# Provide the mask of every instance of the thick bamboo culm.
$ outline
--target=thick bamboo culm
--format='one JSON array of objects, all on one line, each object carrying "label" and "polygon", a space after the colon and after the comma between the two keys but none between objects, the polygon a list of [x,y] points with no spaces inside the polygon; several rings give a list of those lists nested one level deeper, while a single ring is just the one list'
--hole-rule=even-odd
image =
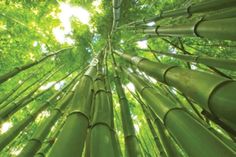
[{"label": "thick bamboo culm", "polygon": [[[188,154],[193,157],[197,157],[201,156],[203,157],[216,156],[214,157],[228,156],[230,157],[236,155],[234,151],[229,147],[225,145],[222,141],[215,136],[207,129],[180,106],[173,103],[170,99],[159,93],[136,75],[129,72],[125,70],[124,72],[133,83],[140,94],[147,103],[158,116],[161,120],[168,130],[175,138],[181,145]],[[207,143],[208,146],[202,147],[201,143]],[[185,133],[184,130],[189,130],[188,134]],[[192,138],[197,139],[202,139],[200,140],[192,140]],[[198,132],[194,131],[198,129]],[[194,147],[196,149],[191,149]]]},{"label": "thick bamboo culm", "polygon": [[[236,107],[234,99],[234,95],[236,88],[236,81],[228,79],[215,75],[203,72],[196,71],[183,68],[173,65],[168,65],[151,61],[147,59],[141,57],[128,55],[124,53],[116,52],[116,54],[132,64],[137,66],[138,68],[159,81],[168,85],[176,88],[182,92],[187,96],[193,99],[203,108],[208,111],[212,113],[233,129],[236,130],[236,125],[235,121],[236,117]],[[198,82],[198,84],[195,83]]]}]

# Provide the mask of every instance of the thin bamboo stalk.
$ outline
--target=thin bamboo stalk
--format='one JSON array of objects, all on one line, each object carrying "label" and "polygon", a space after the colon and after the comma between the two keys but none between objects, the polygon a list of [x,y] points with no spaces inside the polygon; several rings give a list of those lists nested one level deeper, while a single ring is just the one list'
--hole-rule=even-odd
[{"label": "thin bamboo stalk", "polygon": [[6,73],[0,76],[0,84],[1,84],[9,79],[13,77],[19,73],[28,69],[42,62],[48,58],[59,54],[63,52],[66,52],[64,51],[70,49],[73,47],[68,47],[70,48],[64,48],[59,50],[44,57],[43,57],[40,59],[31,63],[27,64],[17,67],[9,72]]}]

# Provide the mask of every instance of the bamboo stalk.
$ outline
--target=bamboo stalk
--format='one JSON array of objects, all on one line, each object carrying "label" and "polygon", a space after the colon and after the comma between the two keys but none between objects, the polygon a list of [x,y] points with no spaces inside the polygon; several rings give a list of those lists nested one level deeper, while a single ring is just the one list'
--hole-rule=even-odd
[{"label": "bamboo stalk", "polygon": [[19,73],[28,69],[36,65],[37,65],[42,62],[48,58],[59,54],[63,52],[68,49],[70,49],[73,47],[68,47],[70,48],[66,48],[59,50],[44,57],[43,57],[40,59],[31,63],[26,64],[18,67],[16,67],[12,70],[11,71],[4,74],[0,76],[0,84],[1,84],[9,79],[13,77]]},{"label": "bamboo stalk", "polygon": [[[176,104],[172,103],[168,98],[158,93],[151,87],[145,82],[130,72],[124,71],[128,77],[134,84],[137,90],[147,103],[158,116],[166,127],[169,132],[173,135],[178,142],[187,153],[190,157],[206,157],[213,156],[217,157],[226,156],[232,157],[236,155],[236,153],[231,148],[227,146],[220,140],[215,136],[211,134],[209,130],[205,128],[202,124],[197,121],[190,115],[186,111]],[[203,148],[202,143],[208,143]],[[184,131],[188,130],[187,135]],[[199,140],[192,140],[197,139]]]},{"label": "bamboo stalk", "polygon": [[141,70],[147,74],[157,79],[157,80],[170,86],[173,86],[183,93],[197,102],[199,106],[212,113],[223,121],[227,125],[236,131],[236,125],[235,121],[236,117],[236,112],[235,97],[234,95],[236,87],[236,83],[234,80],[230,80],[219,76],[202,72],[190,70],[176,66],[171,65],[167,65],[155,62],[150,61],[147,59],[135,56],[131,56],[120,52],[116,52],[117,56],[118,55],[127,61],[135,65]]}]

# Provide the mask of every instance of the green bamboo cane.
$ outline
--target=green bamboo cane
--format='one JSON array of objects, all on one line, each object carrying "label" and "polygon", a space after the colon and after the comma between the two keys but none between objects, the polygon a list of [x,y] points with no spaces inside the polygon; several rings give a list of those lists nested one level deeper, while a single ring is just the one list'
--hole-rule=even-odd
[{"label": "green bamboo cane", "polygon": [[160,119],[156,117],[154,113],[153,114],[152,110],[150,110],[149,114],[151,114],[151,116],[158,130],[162,143],[168,155],[168,156],[172,157],[170,156],[179,156],[179,153],[176,148],[172,143],[172,142],[168,136],[165,131],[166,131],[166,127],[161,123]]},{"label": "green bamboo cane", "polygon": [[69,83],[64,87],[63,88],[61,91],[58,91],[48,99],[47,100],[46,102],[41,105],[36,107],[28,116],[19,123],[18,123],[12,128],[4,134],[0,136],[0,151],[10,143],[19,133],[21,131],[35,119],[39,113],[45,109],[48,106],[55,103],[57,97],[73,83],[76,77]]},{"label": "green bamboo cane", "polygon": [[236,17],[236,7],[232,7],[234,8],[224,9],[223,11],[215,13],[215,14],[206,15],[204,18],[206,20],[214,20],[218,19],[229,18]]},{"label": "green bamboo cane", "polygon": [[13,77],[19,73],[28,69],[42,62],[48,58],[59,54],[63,52],[68,49],[69,49],[73,48],[71,47],[67,48],[64,48],[60,50],[57,51],[45,56],[46,57],[42,57],[42,58],[31,63],[27,64],[17,67],[16,67],[12,70],[11,71],[4,74],[0,76],[0,84],[4,82]]},{"label": "green bamboo cane", "polygon": [[163,147],[155,130],[151,121],[149,117],[150,114],[148,114],[148,111],[144,104],[138,96],[139,95],[136,95],[129,90],[129,91],[133,97],[134,97],[136,101],[138,101],[142,108],[143,112],[145,116],[145,118],[147,122],[153,136],[153,138],[155,142],[157,149],[158,147],[159,155],[162,157],[167,157],[166,152],[165,152]]},{"label": "green bamboo cane", "polygon": [[122,0],[112,0],[113,10],[113,16],[112,27],[110,35],[111,34],[112,35],[116,29],[119,23],[120,17],[120,8]]},{"label": "green bamboo cane", "polygon": [[18,97],[22,96],[24,92],[25,92],[29,89],[36,85],[36,84],[44,82],[44,81],[48,79],[46,78],[50,75],[48,74],[52,74],[49,72],[53,69],[51,69],[44,74],[38,79],[23,89],[18,93],[7,101],[2,104],[1,103],[0,109],[4,108],[6,106],[11,103],[15,103],[14,102]]},{"label": "green bamboo cane", "polygon": [[230,80],[219,76],[202,72],[185,69],[177,66],[163,64],[150,61],[147,59],[136,56],[132,56],[119,52],[115,53],[120,56],[127,61],[132,62],[132,64],[136,65],[139,69],[143,71],[149,75],[157,79],[157,80],[170,86],[173,86],[183,93],[187,96],[198,102],[198,105],[217,116],[220,119],[226,124],[233,129],[236,130],[236,122],[235,124],[236,114],[235,95],[234,95],[236,87],[236,83],[234,80]]},{"label": "green bamboo cane", "polygon": [[101,54],[98,59],[99,59],[98,66],[97,65],[98,72],[96,80],[94,82],[94,87],[95,91],[94,98],[94,109],[93,113],[91,129],[90,146],[90,157],[115,157],[115,153],[112,142],[112,112],[112,107],[109,100],[109,96],[107,93],[105,86],[105,77],[103,73],[103,63],[104,53],[101,53]]},{"label": "green bamboo cane", "polygon": [[47,153],[51,147],[54,143],[56,138],[60,132],[60,131],[63,126],[65,121],[63,120],[57,127],[52,135],[48,138],[46,139],[48,140],[45,140],[40,149],[34,156],[35,157],[45,157]]},{"label": "green bamboo cane", "polygon": [[217,117],[213,115],[205,110],[204,109],[201,113],[204,117],[205,115],[205,118],[213,122],[218,125],[226,131],[231,138],[232,140],[236,141],[236,131],[229,127],[230,126],[225,125],[225,123],[223,122]]},{"label": "green bamboo cane", "polygon": [[164,36],[183,37],[187,36],[192,37],[197,37],[215,39],[226,40],[230,40],[235,41],[236,39],[236,32],[235,28],[236,22],[236,18],[230,18],[214,20],[207,21],[202,18],[201,19],[193,23],[191,23],[180,25],[158,26],[142,28],[136,30],[136,32],[148,34],[154,34]]},{"label": "green bamboo cane", "polygon": [[114,121],[114,110],[113,105],[112,92],[109,78],[108,77],[108,59],[107,61],[108,57],[108,51],[105,50],[105,57],[104,55],[105,63],[105,73],[104,71],[105,75],[105,88],[106,88],[109,99],[109,103],[111,106],[111,113],[112,121],[111,125],[112,129],[111,131],[112,133],[111,137],[112,135],[112,140],[114,151],[116,157],[120,157],[123,156],[121,151],[120,144],[118,139],[117,134],[115,130]]},{"label": "green bamboo cane", "polygon": [[[155,122],[157,120],[154,120],[154,121],[157,127],[160,135],[161,140],[163,144],[163,146],[164,146],[167,153],[167,156],[178,156],[178,152],[172,143],[167,135],[165,131],[166,130],[164,126],[158,123],[159,125],[156,124],[158,122]],[[175,103],[180,105],[181,103],[180,101],[176,101],[179,99],[172,99],[171,98],[169,94],[165,94],[166,97],[167,95],[167,97],[172,100],[171,101],[175,102]],[[137,95],[136,93],[138,99],[141,104],[145,105],[142,101],[140,97],[137,92]],[[163,90],[158,89],[160,88],[155,88],[155,86],[151,86],[156,90],[157,90],[161,93],[163,93]],[[149,80],[148,79],[144,80],[150,83],[148,84],[151,84]],[[138,75],[137,73],[134,74]],[[145,76],[144,77],[145,79]]]},{"label": "green bamboo cane", "polygon": [[16,86],[9,92],[5,95],[3,97],[0,101],[0,105],[1,104],[5,101],[8,101],[6,100],[18,91],[18,89],[19,89],[29,80],[36,74],[30,74],[27,78],[23,79],[21,83],[17,84],[17,86]]},{"label": "green bamboo cane", "polygon": [[[194,157],[207,157],[211,156],[218,157],[225,156],[232,157],[236,155],[236,153],[231,148],[227,146],[207,129],[187,112],[180,106],[171,102],[168,98],[158,93],[150,86],[145,82],[139,78],[135,75],[130,73],[131,72],[124,71],[128,77],[134,84],[137,90],[147,103],[158,116],[162,121],[162,123],[166,126],[167,130],[171,133],[186,152],[189,156]],[[204,146],[201,145],[204,143]]]},{"label": "green bamboo cane", "polygon": [[140,49],[138,50],[149,52],[153,52],[157,54],[168,56],[182,60],[186,61],[187,62],[191,62],[204,64],[210,66],[221,68],[229,70],[231,70],[235,71],[236,69],[236,61],[234,60],[226,59],[222,59],[210,57],[203,56],[187,55],[178,54],[162,52],[160,51],[144,49]]},{"label": "green bamboo cane", "polygon": [[143,136],[141,135],[143,134],[139,134],[139,137],[137,139],[140,145],[143,150],[144,154],[145,157],[151,157],[151,153],[148,151],[148,147],[146,142]]},{"label": "green bamboo cane", "polygon": [[193,14],[198,13],[202,13],[212,11],[228,8],[235,6],[234,7],[236,6],[236,2],[233,0],[227,0],[223,1],[219,0],[210,0],[212,1],[207,1],[194,4],[189,6],[185,8],[182,8],[171,11],[164,11],[160,13],[160,14],[150,18],[145,18],[142,20],[136,21],[129,24],[127,25],[139,25],[145,23],[147,23],[153,21],[157,21],[165,18],[183,16],[190,16]]},{"label": "green bamboo cane", "polygon": [[50,116],[40,125],[38,130],[36,130],[36,131],[29,141],[18,156],[19,157],[32,157],[38,150],[41,146],[44,140],[48,134],[52,126],[54,125],[58,118],[63,115],[63,112],[68,105],[74,93],[74,88],[72,88],[70,92],[65,96],[62,99],[56,106],[53,110]]},{"label": "green bamboo cane", "polygon": [[[3,120],[4,120],[13,114],[18,111],[25,106],[37,98],[41,96],[47,92],[50,91],[51,88],[53,88],[54,85],[65,79],[70,75],[72,74],[70,73],[68,74],[59,80],[53,83],[51,87],[46,90],[38,93],[35,92],[40,88],[41,84],[37,87],[31,92],[26,96],[17,102],[5,107],[0,110],[0,119]],[[54,72],[54,74],[49,77],[49,78],[55,74]]]},{"label": "green bamboo cane", "polygon": [[113,147],[112,143],[111,132],[111,118],[112,120],[111,113],[111,107],[109,103],[109,98],[105,89],[105,86],[102,73],[99,73],[94,83],[95,93],[95,104],[94,113],[92,121],[91,133],[90,146],[90,156],[93,157],[113,157],[115,156]]},{"label": "green bamboo cane", "polygon": [[[64,125],[61,131],[58,136],[58,137],[49,154],[49,157],[68,156],[72,157],[75,156],[81,156],[82,154],[85,138],[86,140],[87,130],[89,124],[91,105],[91,99],[93,94],[92,89],[92,84],[95,76],[96,70],[97,59],[95,58],[90,65],[89,69],[87,70],[80,80],[79,84],[77,86],[71,103],[71,107],[69,113],[67,117]],[[63,148],[68,148],[66,149]]]},{"label": "green bamboo cane", "polygon": [[[172,46],[180,50],[181,51],[185,54],[192,55],[190,52],[185,49],[183,49],[175,44],[166,39],[162,38],[162,40],[168,43]],[[210,70],[217,74],[219,74],[219,75],[227,78],[232,79],[232,78],[221,71],[217,69],[216,68],[211,66],[207,66]]]},{"label": "green bamboo cane", "polygon": [[142,156],[138,143],[134,128],[133,121],[131,117],[130,109],[129,108],[129,104],[122,86],[119,75],[116,69],[117,67],[114,57],[112,53],[113,66],[114,76],[114,81],[116,89],[117,94],[119,98],[120,107],[121,111],[121,117],[123,126],[123,130],[125,139],[125,145],[127,153],[128,156],[130,157],[137,156],[135,157],[140,157]]}]

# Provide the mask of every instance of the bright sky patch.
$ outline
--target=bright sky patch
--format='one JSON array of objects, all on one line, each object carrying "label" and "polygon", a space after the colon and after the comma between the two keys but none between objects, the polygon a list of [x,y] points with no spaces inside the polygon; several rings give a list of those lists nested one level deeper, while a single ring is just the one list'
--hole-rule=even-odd
[{"label": "bright sky patch", "polygon": [[53,33],[56,38],[60,43],[64,43],[73,44],[74,42],[75,41],[66,35],[70,35],[72,31],[71,24],[71,18],[74,17],[74,18],[79,20],[81,23],[86,24],[88,25],[90,20],[90,15],[88,11],[81,7],[75,6],[71,6],[70,4],[64,3],[60,3],[60,7],[61,11],[58,16],[61,22],[61,27],[57,27],[53,29]]},{"label": "bright sky patch", "polygon": [[138,41],[137,43],[137,47],[144,49],[147,48],[147,40],[142,40],[144,41]]}]

